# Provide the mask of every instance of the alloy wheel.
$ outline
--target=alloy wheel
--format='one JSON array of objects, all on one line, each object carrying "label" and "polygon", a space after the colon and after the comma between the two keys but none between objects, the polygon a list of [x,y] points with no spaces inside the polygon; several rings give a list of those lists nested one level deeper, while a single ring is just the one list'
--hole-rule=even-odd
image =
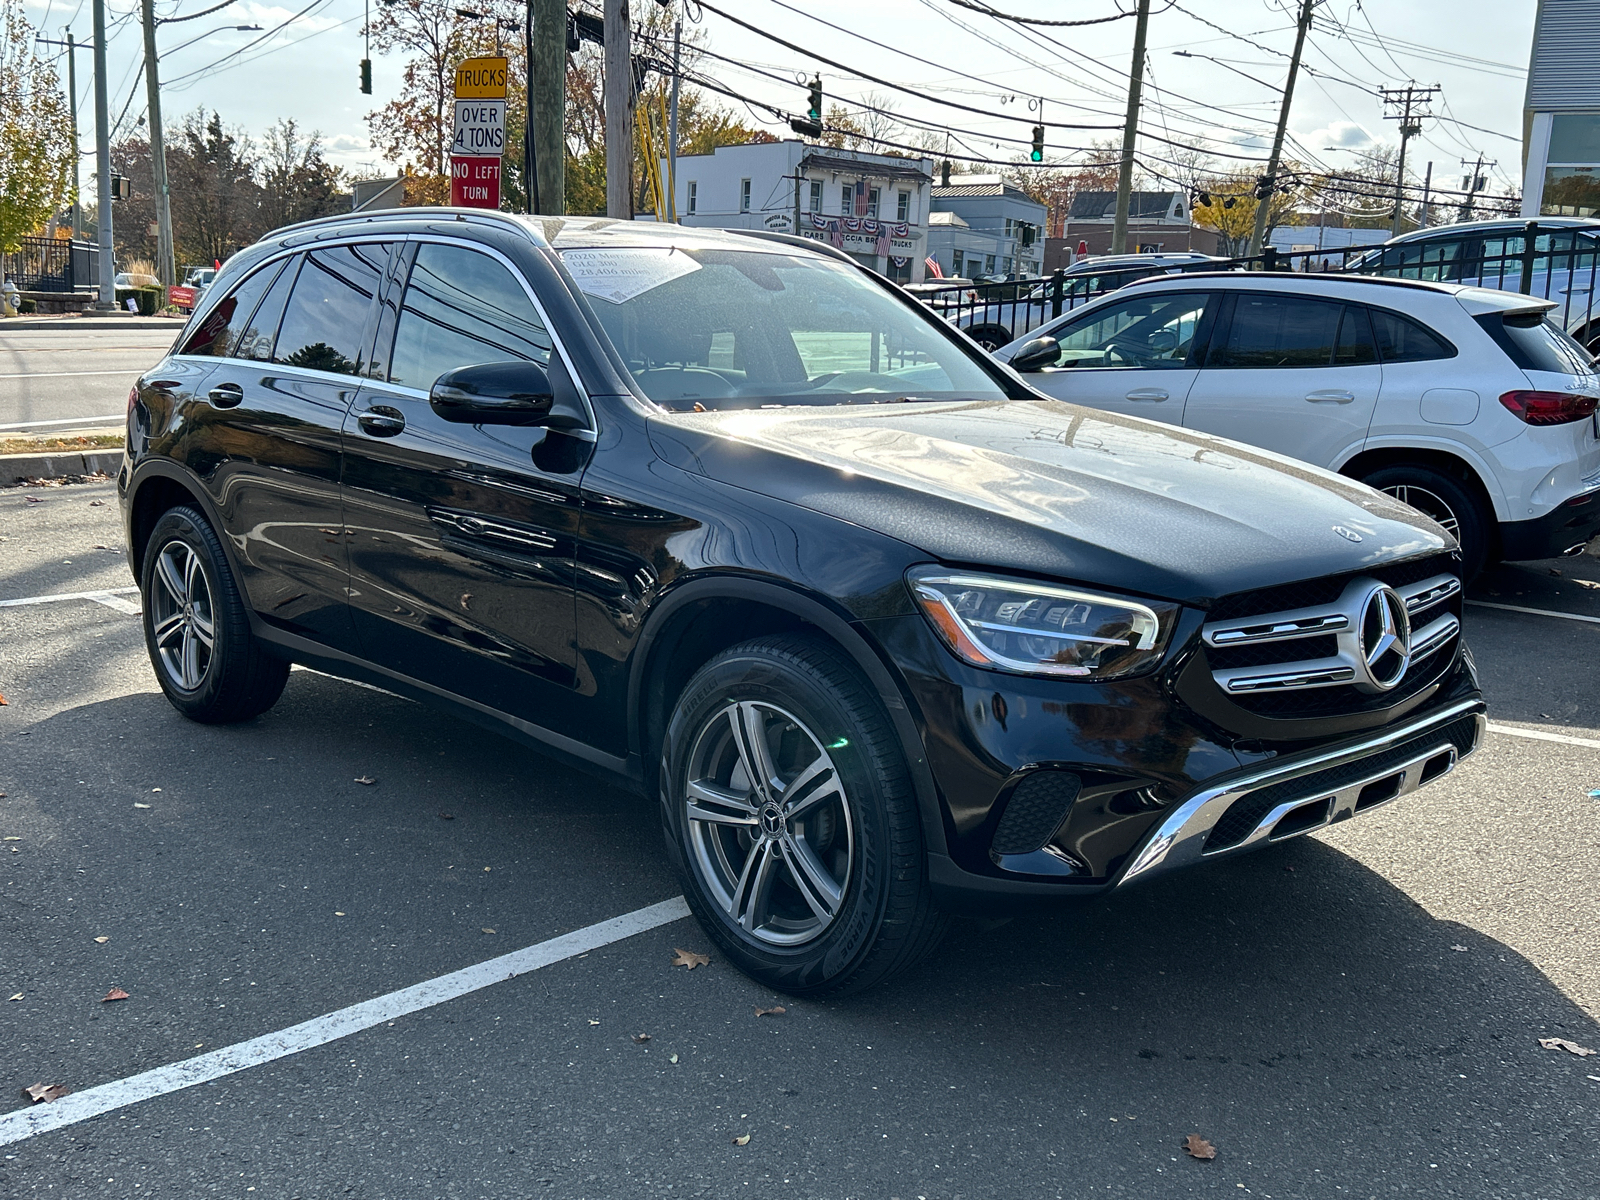
[{"label": "alloy wheel", "polygon": [[160,549],[153,574],[154,586],[149,597],[151,629],[160,662],[170,681],[182,690],[192,692],[200,688],[209,670],[215,648],[215,619],[211,593],[199,555],[185,542],[173,539]]},{"label": "alloy wheel", "polygon": [[791,948],[821,937],[842,911],[855,859],[855,834],[850,803],[833,759],[820,738],[792,713],[763,702],[731,701],[704,722],[693,743],[683,801],[693,866],[708,894],[735,926],[758,942]]},{"label": "alloy wheel", "polygon": [[1426,488],[1408,484],[1391,484],[1380,489],[1403,503],[1419,510],[1432,519],[1454,537],[1460,538],[1460,519],[1447,502],[1436,493]]}]

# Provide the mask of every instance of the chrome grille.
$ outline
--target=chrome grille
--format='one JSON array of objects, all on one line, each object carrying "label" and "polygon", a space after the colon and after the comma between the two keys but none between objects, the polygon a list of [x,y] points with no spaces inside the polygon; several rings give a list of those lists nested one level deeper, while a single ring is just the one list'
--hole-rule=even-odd
[{"label": "chrome grille", "polygon": [[[1399,700],[1434,675],[1445,661],[1438,653],[1458,642],[1462,586],[1457,575],[1436,571],[1420,578],[1414,568],[1308,582],[1234,598],[1217,606],[1229,616],[1208,621],[1201,634],[1213,680],[1232,701],[1264,715],[1289,716],[1325,713]],[[1259,598],[1267,594],[1304,602],[1284,611],[1261,611]]]}]

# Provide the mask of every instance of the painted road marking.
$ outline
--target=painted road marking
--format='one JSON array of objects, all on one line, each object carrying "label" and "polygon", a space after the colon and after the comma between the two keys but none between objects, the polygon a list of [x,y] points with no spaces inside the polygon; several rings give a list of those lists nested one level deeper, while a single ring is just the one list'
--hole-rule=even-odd
[{"label": "painted road marking", "polygon": [[109,423],[120,426],[124,424],[126,419],[125,414],[113,414],[108,416],[98,416],[79,418],[56,419],[45,421],[37,421],[6,424],[0,424],[0,430],[22,430],[67,425],[82,425],[87,426],[93,423]]},{"label": "painted road marking", "polygon": [[1582,615],[1550,610],[1473,600],[1467,600],[1466,604],[1474,606],[1541,616],[1565,619],[1589,623],[1600,624],[1600,617]]},{"label": "painted road marking", "polygon": [[1600,740],[1583,738],[1511,726],[1492,721],[1487,724],[1488,730],[1493,733],[1595,749],[1600,749]]},{"label": "painted road marking", "polygon": [[679,896],[424,982],[222,1049],[68,1095],[59,1100],[0,1116],[0,1145],[7,1145],[150,1099],[198,1085],[305,1051],[676,921],[690,915],[686,902]]},{"label": "painted road marking", "polygon": [[79,372],[44,372],[9,374],[0,375],[0,380],[38,378],[62,378],[100,376],[121,375],[131,377],[136,377],[141,373],[138,368],[133,370],[111,370]]},{"label": "painted road marking", "polygon": [[138,593],[138,587],[123,587],[118,588],[20,598],[9,600],[0,600],[0,608],[28,606],[75,600],[89,600],[126,614],[136,615],[141,612],[139,605],[122,598],[131,593]]}]

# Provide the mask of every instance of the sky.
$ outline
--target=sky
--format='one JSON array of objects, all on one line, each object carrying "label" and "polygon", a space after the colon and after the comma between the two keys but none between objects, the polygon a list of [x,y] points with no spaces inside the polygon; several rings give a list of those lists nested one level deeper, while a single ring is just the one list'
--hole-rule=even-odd
[{"label": "sky", "polygon": [[[1047,151],[1052,160],[1121,128],[1134,28],[1132,18],[1078,27],[1025,29],[941,0],[715,0],[718,8],[791,43],[888,83],[866,80],[761,36],[689,1],[705,49],[734,61],[702,58],[699,71],[756,104],[725,99],[751,124],[789,135],[765,105],[793,113],[806,107],[803,80],[820,71],[828,101],[879,103],[905,118],[952,130],[951,151],[1007,159],[1023,154],[1042,97],[1045,121],[1116,128],[1047,130]],[[1408,152],[1419,173],[1432,161],[1436,186],[1460,187],[1465,171],[1459,160],[1485,155],[1492,189],[1515,188],[1520,177],[1522,104],[1536,0],[1321,0],[1291,111],[1288,155],[1333,169],[1353,163],[1352,151],[1398,139],[1376,90],[1414,82],[1443,89]],[[169,128],[185,112],[202,105],[256,136],[281,116],[322,134],[330,161],[361,175],[392,173],[371,145],[366,115],[394,96],[404,64],[400,55],[373,56],[374,95],[358,92],[364,0],[311,0],[300,10],[252,0],[236,0],[221,12],[159,29],[164,104]],[[1153,0],[1148,37],[1144,130],[1183,145],[1204,145],[1251,169],[1270,142],[1294,37],[1297,0]],[[107,0],[111,114],[125,133],[144,115],[145,90],[137,75],[142,48],[138,0]],[[27,17],[51,37],[91,38],[91,0],[25,0]],[[989,0],[1003,12],[1049,19],[1111,17],[1134,0]],[[78,90],[86,175],[92,170],[92,55],[80,52]],[[155,0],[157,16],[184,17],[212,6],[218,0]],[[1149,139],[1140,146],[1158,171],[1171,146]]]}]

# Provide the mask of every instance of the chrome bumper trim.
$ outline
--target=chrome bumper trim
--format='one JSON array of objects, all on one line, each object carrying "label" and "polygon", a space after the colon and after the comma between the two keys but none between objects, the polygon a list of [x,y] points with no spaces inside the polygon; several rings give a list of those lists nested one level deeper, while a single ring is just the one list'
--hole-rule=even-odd
[{"label": "chrome bumper trim", "polygon": [[[1398,763],[1331,790],[1311,789],[1274,807],[1259,820],[1249,835],[1239,843],[1207,852],[1204,847],[1212,830],[1235,802],[1262,788],[1286,783],[1382,752],[1413,738],[1441,729],[1469,714],[1476,716],[1478,729],[1469,753],[1480,745],[1486,726],[1486,706],[1481,699],[1462,701],[1417,721],[1389,729],[1363,741],[1274,766],[1198,790],[1178,802],[1153,831],[1114,885],[1119,888],[1132,880],[1246,850],[1354,816],[1361,790],[1391,776],[1402,776],[1393,794],[1360,807],[1362,812],[1418,789],[1425,766],[1446,750],[1453,752],[1447,765],[1427,782],[1448,773],[1461,755],[1447,739]],[[1324,802],[1323,819],[1310,821],[1275,839],[1274,827],[1295,809]]]}]

